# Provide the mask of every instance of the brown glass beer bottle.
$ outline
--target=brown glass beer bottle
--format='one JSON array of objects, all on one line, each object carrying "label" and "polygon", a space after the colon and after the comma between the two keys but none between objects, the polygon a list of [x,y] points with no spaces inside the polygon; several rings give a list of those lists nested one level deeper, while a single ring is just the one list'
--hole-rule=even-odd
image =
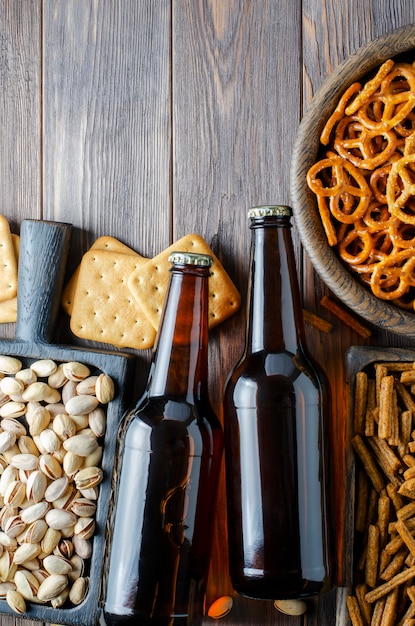
[{"label": "brown glass beer bottle", "polygon": [[176,626],[200,624],[203,615],[204,587],[210,554],[217,488],[223,445],[222,427],[210,404],[207,386],[208,339],[208,279],[212,262],[211,256],[178,252],[171,255],[171,276],[160,328],[157,335],[146,390],[137,405],[126,418],[129,424],[125,434],[110,557],[104,615],[106,623],[111,626],[122,624]]},{"label": "brown glass beer bottle", "polygon": [[252,235],[245,352],[226,382],[224,394],[224,418],[226,477],[228,510],[230,574],[234,589],[242,595],[263,599],[291,599],[315,594],[329,589],[333,582],[333,564],[329,515],[327,451],[325,422],[329,415],[328,387],[324,376],[308,354],[305,345],[302,312],[290,227],[291,208],[283,206],[264,206],[251,209],[248,213]]}]

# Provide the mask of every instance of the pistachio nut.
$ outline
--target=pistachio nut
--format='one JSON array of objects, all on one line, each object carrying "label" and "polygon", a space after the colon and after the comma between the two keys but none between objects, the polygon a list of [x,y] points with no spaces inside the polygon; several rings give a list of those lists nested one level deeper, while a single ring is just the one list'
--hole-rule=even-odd
[{"label": "pistachio nut", "polygon": [[18,358],[10,356],[4,355],[0,355],[0,372],[4,374],[11,375],[15,375],[22,367],[22,362]]},{"label": "pistachio nut", "polygon": [[98,400],[101,404],[107,404],[114,399],[115,391],[114,383],[111,377],[104,373],[101,373],[98,377],[96,384],[96,396]]},{"label": "pistachio nut", "polygon": [[66,491],[69,484],[69,480],[67,476],[62,476],[49,484],[44,493],[44,497],[47,502],[52,502],[61,498]]},{"label": "pistachio nut", "polygon": [[84,415],[88,414],[98,406],[99,402],[96,396],[82,395],[76,395],[68,400],[65,404],[65,409],[69,415]]},{"label": "pistachio nut", "polygon": [[63,370],[68,380],[75,382],[79,382],[86,378],[90,375],[90,370],[87,365],[82,363],[73,361],[74,362],[68,362],[63,364]]},{"label": "pistachio nut", "polygon": [[103,478],[103,472],[101,468],[93,466],[78,470],[79,471],[75,474],[74,479],[77,489],[81,490],[85,490],[89,489],[98,485],[102,482]]},{"label": "pistachio nut", "polygon": [[15,590],[8,590],[6,594],[6,601],[7,603],[13,611],[19,614],[22,614],[26,612],[26,603],[22,595],[19,591]]},{"label": "pistachio nut", "polygon": [[87,457],[97,449],[99,444],[96,438],[87,434],[78,434],[64,440],[62,444],[64,449],[77,455],[83,457]]},{"label": "pistachio nut", "polygon": [[58,509],[50,509],[46,514],[45,518],[48,525],[52,528],[59,530],[64,530],[65,528],[73,526],[76,523],[77,519],[74,513],[68,510]]},{"label": "pistachio nut", "polygon": [[69,574],[72,570],[72,566],[69,560],[68,560],[62,556],[53,554],[46,556],[43,560],[43,566],[49,574],[60,574],[65,575]]},{"label": "pistachio nut", "polygon": [[69,599],[74,605],[78,605],[82,603],[86,597],[89,589],[89,577],[78,577],[73,583],[71,588],[69,592]]},{"label": "pistachio nut", "polygon": [[49,359],[40,359],[30,364],[30,368],[36,375],[38,377],[46,378],[52,375],[56,371],[58,366],[53,360]]},{"label": "pistachio nut", "polygon": [[64,591],[68,584],[68,580],[66,575],[58,574],[51,574],[40,584],[37,595],[38,599],[43,602],[49,601],[57,597]]},{"label": "pistachio nut", "polygon": [[35,504],[41,502],[45,495],[45,492],[48,485],[48,481],[46,475],[42,471],[38,470],[33,470],[30,474],[27,479],[26,484],[26,495],[28,500],[32,500]]}]

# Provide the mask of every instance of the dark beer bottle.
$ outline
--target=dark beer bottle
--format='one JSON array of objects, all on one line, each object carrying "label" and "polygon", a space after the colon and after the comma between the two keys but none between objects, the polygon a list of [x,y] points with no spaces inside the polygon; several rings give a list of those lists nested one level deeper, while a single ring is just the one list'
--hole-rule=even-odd
[{"label": "dark beer bottle", "polygon": [[245,352],[225,383],[224,398],[225,457],[228,510],[230,574],[234,589],[242,595],[263,599],[291,599],[315,594],[329,589],[332,585],[333,572],[329,520],[327,449],[325,421],[329,413],[328,387],[324,375],[308,355],[305,344],[301,304],[290,227],[291,208],[283,206],[263,206],[251,209],[248,213],[252,235]]},{"label": "dark beer bottle", "polygon": [[209,561],[216,500],[216,494],[223,447],[222,427],[210,404],[207,386],[208,339],[208,279],[212,262],[211,256],[178,252],[169,256],[172,263],[170,282],[159,331],[157,335],[146,389],[142,398],[127,417],[129,424],[125,434],[112,541],[104,614],[107,625],[113,626],[121,624],[176,626],[199,624],[203,615],[204,587]]}]

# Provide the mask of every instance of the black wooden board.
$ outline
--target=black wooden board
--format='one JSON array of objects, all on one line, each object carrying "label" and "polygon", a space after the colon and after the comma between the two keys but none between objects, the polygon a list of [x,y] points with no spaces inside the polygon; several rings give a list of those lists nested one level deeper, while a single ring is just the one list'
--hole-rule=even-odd
[{"label": "black wooden board", "polygon": [[[99,622],[108,516],[111,498],[111,481],[116,455],[117,432],[120,421],[131,399],[129,393],[135,356],[121,352],[98,350],[53,344],[51,339],[59,310],[62,287],[70,240],[71,224],[35,220],[24,220],[21,226],[21,232],[18,286],[18,308],[15,339],[0,340],[0,354],[16,356],[26,364],[38,359],[49,358],[58,362],[79,361],[89,366],[92,372],[96,371],[105,372],[114,380],[116,391],[115,398],[107,405],[107,426],[103,447],[102,467],[105,481],[101,482],[96,514],[96,531],[93,538],[93,548],[88,575],[90,579],[89,591],[84,601],[76,607],[55,609],[50,606],[27,602],[27,612],[20,617],[61,624],[91,626]],[[0,601],[0,613],[15,614],[5,601]]]}]

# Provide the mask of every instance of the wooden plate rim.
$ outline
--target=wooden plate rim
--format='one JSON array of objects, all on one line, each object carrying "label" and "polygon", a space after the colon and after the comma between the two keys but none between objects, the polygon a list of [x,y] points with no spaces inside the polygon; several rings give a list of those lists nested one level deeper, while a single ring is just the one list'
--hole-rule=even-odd
[{"label": "wooden plate rim", "polygon": [[316,160],[319,144],[319,137],[326,120],[334,109],[340,97],[348,86],[361,78],[387,59],[408,52],[415,47],[415,25],[410,25],[395,30],[364,45],[339,65],[316,93],[300,124],[293,150],[291,162],[290,185],[294,221],[302,243],[315,269],[321,278],[331,290],[343,303],[367,321],[386,330],[402,335],[415,337],[415,313],[402,310],[392,304],[378,299],[352,276],[329,246],[321,222],[314,194],[308,188],[306,182],[307,171]]}]

